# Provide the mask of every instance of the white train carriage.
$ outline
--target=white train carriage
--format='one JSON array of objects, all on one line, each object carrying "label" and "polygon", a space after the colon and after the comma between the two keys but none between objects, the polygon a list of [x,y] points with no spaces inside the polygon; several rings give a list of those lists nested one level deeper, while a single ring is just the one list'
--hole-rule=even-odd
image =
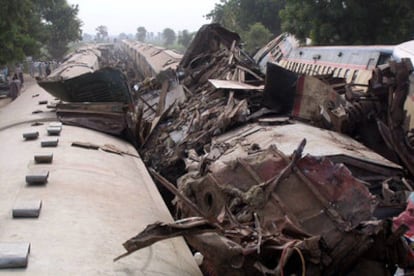
[{"label": "white train carriage", "polygon": [[123,40],[121,43],[124,50],[128,55],[134,62],[138,69],[144,77],[153,77],[157,76],[161,72],[170,69],[175,70],[181,60],[182,55],[170,50],[160,47],[135,41]]},{"label": "white train carriage", "polygon": [[[137,152],[129,143],[114,137],[88,129],[72,126],[63,125],[58,136],[49,136],[50,129],[59,129],[55,112],[43,103],[53,101],[52,97],[35,84],[30,84],[25,92],[13,102],[0,110],[0,274],[7,275],[201,275],[189,249],[182,238],[178,238],[160,242],[144,250],[115,262],[114,258],[123,253],[122,243],[154,221],[172,221],[172,217]],[[42,143],[58,138],[57,147],[42,147]],[[25,140],[23,134],[36,136],[37,132],[38,138]],[[40,161],[51,161],[51,163],[37,163],[35,157]],[[85,147],[73,146],[75,142]]]}]

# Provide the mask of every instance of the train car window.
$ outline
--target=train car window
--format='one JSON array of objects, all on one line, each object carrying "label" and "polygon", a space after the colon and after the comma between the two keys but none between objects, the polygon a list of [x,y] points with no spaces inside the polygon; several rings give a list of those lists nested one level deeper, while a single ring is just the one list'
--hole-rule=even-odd
[{"label": "train car window", "polygon": [[355,82],[356,78],[357,78],[358,74],[359,71],[357,70],[355,70],[353,74],[351,82]]},{"label": "train car window", "polygon": [[[369,70],[374,68],[376,64],[376,60],[374,58],[370,58],[368,61],[366,68],[367,69]],[[379,65],[379,62],[378,63]]]},{"label": "train car window", "polygon": [[283,54],[280,52],[278,52],[277,56],[275,58],[276,62],[280,62],[281,58],[282,60]]},{"label": "train car window", "polygon": [[348,77],[350,69],[347,69],[344,74],[344,78],[347,79],[348,79]]},{"label": "train car window", "polygon": [[380,65],[388,63],[389,59],[390,61],[391,55],[392,54],[386,53],[381,53],[379,57],[379,59],[377,65]]}]

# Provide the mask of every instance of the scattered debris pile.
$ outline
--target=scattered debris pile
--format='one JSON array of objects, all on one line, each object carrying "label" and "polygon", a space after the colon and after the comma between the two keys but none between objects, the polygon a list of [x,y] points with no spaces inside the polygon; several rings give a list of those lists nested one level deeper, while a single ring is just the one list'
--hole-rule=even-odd
[{"label": "scattered debris pile", "polygon": [[[410,82],[409,77],[413,70],[410,59],[403,59],[400,63],[392,61],[388,64],[375,69],[366,94],[362,95],[355,94],[348,88],[347,105],[340,105],[329,112],[335,130],[355,135],[356,132],[359,137],[373,148],[388,148],[384,155],[392,159],[401,161],[409,172],[414,176],[414,145],[412,137],[412,131],[409,129],[411,117],[407,116],[403,106],[408,98]],[[378,141],[372,142],[372,136],[378,133],[378,137],[382,137],[383,141],[378,147]],[[367,129],[374,130],[374,132],[363,131]]]},{"label": "scattered debris pile", "polygon": [[[264,78],[254,63],[239,47],[238,37],[216,25],[208,25],[199,32],[180,64],[185,102],[173,106],[164,117],[157,120],[149,138],[141,148],[141,152],[155,179],[176,196],[175,201],[179,214],[183,219],[171,224],[159,222],[150,225],[135,237],[124,243],[128,254],[161,240],[183,235],[191,245],[205,257],[203,268],[207,275],[309,275],[364,274],[393,275],[397,268],[409,268],[414,266],[414,255],[404,236],[410,226],[393,219],[406,209],[407,198],[413,190],[410,167],[412,155],[403,106],[408,90],[408,76],[413,70],[405,60],[377,70],[366,94],[355,92],[342,81],[325,76],[316,77],[291,75],[285,70],[276,68]],[[312,126],[310,124],[349,134],[373,148],[389,145],[390,151],[377,151],[395,161],[402,160],[403,167],[384,158],[346,135]],[[373,124],[384,139],[372,139],[358,127],[365,126],[373,128]],[[409,217],[409,210],[403,214]],[[279,117],[269,116],[276,113]]]},{"label": "scattered debris pile", "polygon": [[[409,129],[410,119],[404,112],[409,86],[409,76],[413,70],[410,61],[394,62],[376,69],[365,93],[344,84],[344,80],[327,76],[299,76],[275,65],[268,64],[266,77],[261,73],[256,63],[241,49],[239,36],[215,24],[203,26],[176,68],[166,68],[179,60],[165,61],[159,56],[161,49],[152,49],[139,58],[145,58],[146,63],[140,66],[152,74],[132,74],[134,79],[143,77],[132,92],[126,79],[120,71],[95,65],[98,60],[123,67],[112,58],[105,59],[89,53],[76,59],[39,83],[47,89],[51,88],[61,99],[70,102],[57,104],[57,112],[62,122],[81,125],[117,135],[130,135],[156,181],[174,195],[178,214],[183,219],[171,224],[154,223],[123,245],[127,251],[122,257],[158,241],[177,236],[184,236],[191,245],[204,256],[203,270],[210,275],[277,275],[294,274],[309,275],[364,274],[393,275],[397,267],[410,268],[414,266],[414,255],[404,235],[413,232],[412,204],[407,204],[407,199],[413,191],[414,159],[414,138]],[[149,66],[151,57],[156,59],[157,68]],[[133,66],[129,63],[124,69],[129,72]]]},{"label": "scattered debris pile", "polygon": [[[181,83],[188,100],[174,107],[154,131],[140,152],[147,164],[167,174],[165,170],[179,166],[177,163],[182,162],[182,157],[187,155],[189,150],[203,151],[203,147],[210,143],[211,137],[222,133],[231,127],[247,121],[250,114],[259,109],[262,98],[259,85],[263,83],[264,77],[250,58],[242,52],[239,46],[240,39],[238,35],[228,31],[218,25],[214,24],[205,26],[198,32],[189,49],[194,49],[194,51],[189,50],[184,56],[180,64],[179,74],[184,75]],[[224,80],[228,87],[215,86],[208,80]],[[250,88],[233,89],[234,84],[238,85],[243,83]]]}]

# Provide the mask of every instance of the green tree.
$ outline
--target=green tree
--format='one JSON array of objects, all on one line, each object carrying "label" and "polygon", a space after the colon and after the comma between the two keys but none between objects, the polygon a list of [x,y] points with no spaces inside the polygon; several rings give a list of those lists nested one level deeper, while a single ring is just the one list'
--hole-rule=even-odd
[{"label": "green tree", "polygon": [[108,28],[102,24],[95,29],[97,33],[96,34],[96,40],[99,42],[105,41],[108,37]]},{"label": "green tree", "polygon": [[146,34],[147,36],[147,31],[145,27],[141,26],[137,28],[137,32],[136,37],[138,41],[145,42]]},{"label": "green tree", "polygon": [[70,5],[64,0],[53,0],[49,6],[43,12],[43,19],[46,25],[45,27],[48,34],[48,39],[46,45],[48,51],[51,57],[55,59],[61,59],[67,52],[69,43],[75,41],[82,39],[82,34],[80,28],[82,23],[77,17],[79,10],[78,5]]},{"label": "green tree", "polygon": [[248,32],[251,26],[256,23],[260,23],[268,29],[274,35],[280,34],[281,30],[281,21],[279,15],[279,11],[285,7],[286,0],[222,0],[217,5],[216,3],[214,9],[210,13],[205,16],[209,19],[214,23],[219,23],[226,28],[239,33]]},{"label": "green tree", "polygon": [[193,34],[189,33],[189,31],[188,30],[184,30],[179,34],[178,38],[178,42],[186,48],[188,47],[193,37]]},{"label": "green tree", "polygon": [[209,21],[210,19],[212,23],[218,23],[224,27],[228,29],[237,32],[243,31],[240,27],[240,5],[239,0],[220,0],[220,3],[216,3],[214,9],[207,14],[206,17]]},{"label": "green tree", "polygon": [[239,13],[238,15],[241,28],[245,31],[249,30],[254,23],[260,23],[266,28],[274,35],[279,35],[281,32],[281,21],[279,15],[279,11],[283,9],[285,5],[286,0],[239,0]]},{"label": "green tree", "polygon": [[311,38],[314,44],[393,44],[412,39],[414,32],[414,22],[412,19],[414,15],[414,1],[408,0],[374,0],[370,1],[348,0],[288,0],[284,8],[280,13],[282,20],[282,29],[293,34],[298,38],[303,41],[307,38]]},{"label": "green tree", "polygon": [[251,25],[247,33],[245,34],[246,50],[252,54],[257,51],[257,50],[268,42],[272,37],[272,33],[261,23],[256,23],[252,25]]},{"label": "green tree", "polygon": [[36,7],[32,1],[26,0],[18,1],[0,0],[0,50],[0,64],[3,64],[23,59],[25,55],[32,55],[38,53],[40,48],[40,41],[29,32],[32,28],[34,31],[34,26],[41,24],[39,15],[35,13]]},{"label": "green tree", "polygon": [[40,54],[40,50],[43,46],[55,57],[57,57],[56,52],[63,47],[66,47],[69,42],[76,40],[80,38],[80,27],[81,23],[77,16],[78,9],[77,6],[69,6],[65,0],[22,0],[16,1],[0,0],[0,64],[10,63],[16,61],[22,60],[25,56],[35,56]]},{"label": "green tree", "polygon": [[170,28],[165,28],[163,31],[162,35],[164,40],[164,43],[167,47],[168,46],[174,43],[176,39],[176,35],[174,31]]}]

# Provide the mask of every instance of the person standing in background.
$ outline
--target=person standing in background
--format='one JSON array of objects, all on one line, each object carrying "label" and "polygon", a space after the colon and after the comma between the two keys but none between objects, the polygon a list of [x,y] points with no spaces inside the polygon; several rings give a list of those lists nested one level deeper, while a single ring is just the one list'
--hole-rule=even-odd
[{"label": "person standing in background", "polygon": [[24,84],[23,69],[21,64],[16,64],[15,72],[17,75],[20,81],[20,85],[23,86]]}]

